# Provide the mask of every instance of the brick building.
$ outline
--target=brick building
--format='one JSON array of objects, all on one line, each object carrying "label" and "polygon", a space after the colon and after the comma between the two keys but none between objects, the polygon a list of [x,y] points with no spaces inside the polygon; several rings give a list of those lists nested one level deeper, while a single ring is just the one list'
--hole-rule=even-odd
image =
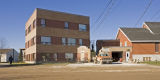
[{"label": "brick building", "polygon": [[82,45],[89,47],[90,45],[90,37],[89,30],[90,32],[89,21],[89,17],[87,16],[85,16],[73,14],[61,12],[53,11],[42,9],[37,8],[33,13],[26,23],[25,28],[25,58],[26,62],[35,63],[41,62],[60,61],[65,61],[69,59],[69,60],[74,61],[76,60],[77,52],[77,48]]},{"label": "brick building", "polygon": [[126,57],[127,59],[127,57],[131,60],[135,61],[139,60],[137,61],[153,61],[157,60],[160,61],[160,22],[146,22],[143,24],[143,28],[119,28],[118,33],[116,39],[120,40],[120,46],[123,47],[131,47],[132,51],[123,55],[127,56]]},{"label": "brick building", "polygon": [[120,46],[120,41],[118,40],[97,40],[96,43],[96,52],[98,55],[99,50],[103,48],[101,47],[107,47],[116,46]]}]

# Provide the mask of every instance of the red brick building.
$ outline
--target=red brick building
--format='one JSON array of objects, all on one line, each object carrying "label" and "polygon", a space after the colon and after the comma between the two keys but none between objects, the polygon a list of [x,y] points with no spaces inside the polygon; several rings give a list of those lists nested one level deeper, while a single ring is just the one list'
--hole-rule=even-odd
[{"label": "red brick building", "polygon": [[128,56],[130,60],[135,61],[153,61],[157,60],[160,61],[160,22],[145,22],[142,27],[143,28],[119,28],[118,33],[116,37],[117,40],[120,40],[120,46],[125,47],[130,47],[132,48],[132,52],[130,52]]},{"label": "red brick building", "polygon": [[41,62],[60,61],[64,61],[69,60],[74,61],[76,60],[77,52],[77,48],[82,45],[85,46],[89,47],[90,45],[90,37],[89,30],[90,32],[89,21],[89,17],[87,16],[85,16],[73,14],[61,12],[53,11],[42,9],[37,8],[33,13],[26,23],[25,28],[25,34],[26,32],[25,41],[25,58],[26,62],[35,63]]}]

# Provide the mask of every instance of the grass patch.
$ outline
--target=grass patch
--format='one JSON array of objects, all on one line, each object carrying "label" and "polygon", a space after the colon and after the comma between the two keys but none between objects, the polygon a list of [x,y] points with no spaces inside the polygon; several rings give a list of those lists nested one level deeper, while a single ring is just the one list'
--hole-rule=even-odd
[{"label": "grass patch", "polygon": [[15,65],[18,64],[16,65],[20,64],[18,65],[23,64],[28,64],[30,63],[20,62],[14,62],[11,64]]},{"label": "grass patch", "polygon": [[149,61],[147,62],[142,62],[140,63],[147,64],[160,66],[160,61]]}]

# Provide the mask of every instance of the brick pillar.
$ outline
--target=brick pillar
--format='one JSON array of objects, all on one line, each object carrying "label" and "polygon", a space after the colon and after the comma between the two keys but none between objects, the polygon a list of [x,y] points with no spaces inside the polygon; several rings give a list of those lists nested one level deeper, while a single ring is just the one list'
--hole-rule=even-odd
[{"label": "brick pillar", "polygon": [[77,61],[77,53],[73,53],[73,60],[76,61]]},{"label": "brick pillar", "polygon": [[52,53],[50,53],[50,60],[53,61],[54,61],[54,54]]},{"label": "brick pillar", "polygon": [[126,61],[126,51],[123,51],[123,62]]},{"label": "brick pillar", "polygon": [[36,36],[36,43],[39,44],[41,43],[41,36]]},{"label": "brick pillar", "polygon": [[40,53],[36,53],[36,62],[41,62],[42,61],[42,57]]},{"label": "brick pillar", "polygon": [[58,53],[57,56],[58,61],[66,61],[65,58],[65,53]]},{"label": "brick pillar", "polygon": [[80,38],[76,39],[76,45],[81,45],[79,43],[79,39]]}]

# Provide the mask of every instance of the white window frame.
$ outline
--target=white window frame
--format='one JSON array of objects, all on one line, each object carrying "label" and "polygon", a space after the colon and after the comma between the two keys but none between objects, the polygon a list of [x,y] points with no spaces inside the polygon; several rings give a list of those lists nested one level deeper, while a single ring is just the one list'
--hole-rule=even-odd
[{"label": "white window frame", "polygon": [[64,22],[64,27],[65,29],[69,29],[69,23],[68,22]]},{"label": "white window frame", "polygon": [[122,46],[122,43],[120,41],[120,46]]},{"label": "white window frame", "polygon": [[66,38],[63,37],[62,40],[62,44],[65,45],[66,45]]},{"label": "white window frame", "polygon": [[56,62],[57,60],[57,53],[54,53],[53,57]]},{"label": "white window frame", "polygon": [[31,24],[28,28],[28,33],[31,32]]},{"label": "white window frame", "polygon": [[46,26],[46,20],[45,19],[41,19],[41,26],[44,27]]},{"label": "white window frame", "polygon": [[72,60],[74,59],[74,57],[73,53],[65,53],[65,59]]},{"label": "white window frame", "polygon": [[51,45],[51,37],[47,36],[41,36],[41,43],[45,45]]},{"label": "white window frame", "polygon": [[79,39],[79,45],[82,46],[83,44],[83,40],[81,39]]},{"label": "white window frame", "polygon": [[83,24],[79,24],[79,31],[87,31],[87,25]]},{"label": "white window frame", "polygon": [[74,38],[68,38],[68,45],[70,46],[71,45],[75,46],[76,44],[76,39]]},{"label": "white window frame", "polygon": [[125,48],[127,45],[127,41],[125,41],[125,46],[124,44]]},{"label": "white window frame", "polygon": [[34,28],[36,27],[36,18],[33,22]]}]

